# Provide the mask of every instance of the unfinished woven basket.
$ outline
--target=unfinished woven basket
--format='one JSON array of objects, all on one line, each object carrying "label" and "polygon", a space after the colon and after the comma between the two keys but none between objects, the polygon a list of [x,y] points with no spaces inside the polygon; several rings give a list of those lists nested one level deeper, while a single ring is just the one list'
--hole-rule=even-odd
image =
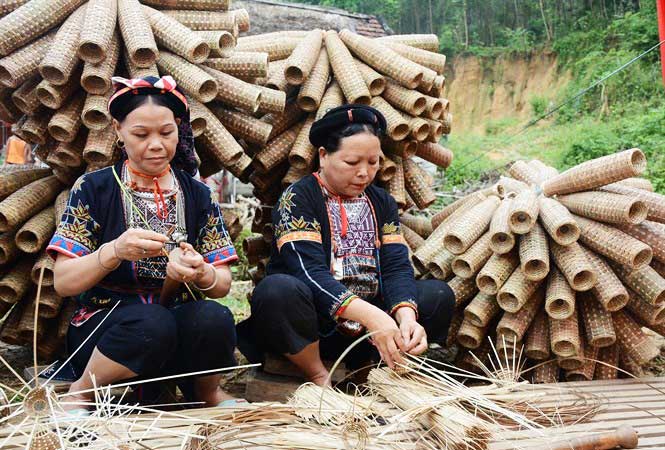
[{"label": "unfinished woven basket", "polygon": [[405,211],[400,217],[400,223],[407,226],[418,233],[421,237],[426,238],[430,236],[432,232],[432,226],[430,221],[428,217],[422,216],[415,216]]},{"label": "unfinished woven basket", "polygon": [[423,141],[427,139],[430,134],[430,125],[428,121],[422,118],[413,116],[407,113],[401,113],[402,117],[406,120],[409,126],[410,130],[409,137],[417,142]]},{"label": "unfinished woven basket", "polygon": [[282,38],[284,39],[268,40],[263,40],[252,42],[244,42],[240,39],[239,39],[234,51],[245,52],[263,52],[268,54],[269,60],[271,62],[277,62],[286,59],[294,50],[301,41],[299,38]]},{"label": "unfinished woven basket", "polygon": [[400,113],[381,97],[375,97],[371,99],[370,105],[380,111],[385,117],[387,124],[386,134],[392,139],[396,141],[400,141],[406,138],[410,132],[410,128],[409,124]]},{"label": "unfinished woven basket", "polygon": [[79,90],[82,70],[82,66],[79,65],[72,74],[65,84],[59,85],[54,85],[43,79],[36,88],[38,98],[41,103],[47,107],[54,110],[61,108],[68,98],[75,92]]},{"label": "unfinished woven basket", "polygon": [[331,30],[325,33],[325,44],[334,75],[346,98],[349,103],[370,104],[371,98],[371,94],[364,80],[356,69],[354,59],[337,32]]},{"label": "unfinished woven basket", "polygon": [[394,35],[377,38],[378,42],[395,42],[436,53],[439,49],[439,40],[437,35],[433,34],[406,34],[402,35]]},{"label": "unfinished woven basket", "polygon": [[284,112],[286,105],[286,93],[282,91],[266,88],[261,86],[257,86],[261,91],[259,107],[256,113],[280,113]]},{"label": "unfinished woven basket", "polygon": [[417,233],[407,226],[401,223],[401,233],[410,249],[412,252],[417,250],[420,246],[424,244],[425,240]]},{"label": "unfinished woven basket", "polygon": [[322,99],[316,114],[316,120],[317,120],[324,116],[328,111],[345,103],[345,99],[344,94],[340,86],[334,79],[326,91]]},{"label": "unfinished woven basket", "polygon": [[479,348],[485,339],[488,329],[487,327],[480,328],[473,325],[468,321],[464,319],[457,334],[457,340],[464,348],[475,349]]},{"label": "unfinished woven basket", "polygon": [[452,151],[436,143],[419,143],[417,148],[416,155],[444,169],[448,168],[453,159],[453,155]]},{"label": "unfinished woven basket", "polygon": [[540,182],[540,178],[538,170],[529,165],[526,161],[520,160],[513,163],[509,169],[510,174],[513,178],[530,185],[538,185]]},{"label": "unfinished woven basket", "polygon": [[83,26],[87,4],[85,4],[72,13],[58,31],[51,45],[39,65],[39,71],[42,77],[52,84],[57,85],[64,84],[71,76],[79,60],[77,53],[80,32]]},{"label": "unfinished woven basket", "polygon": [[207,148],[214,153],[217,159],[223,164],[229,166],[237,162],[244,153],[243,149],[236,140],[215,116],[208,110],[208,115],[206,119],[208,126],[204,132],[200,137],[203,138]]},{"label": "unfinished woven basket", "polygon": [[575,311],[576,297],[575,293],[562,273],[555,266],[550,270],[547,286],[545,301],[545,309],[549,316],[554,319],[561,320],[569,318]]},{"label": "unfinished woven basket", "polygon": [[598,358],[599,348],[588,345],[584,347],[584,359],[581,367],[567,370],[565,374],[566,380],[571,382],[578,381],[592,381],[595,371],[597,356]]},{"label": "unfinished woven basket", "polygon": [[32,169],[16,171],[14,172],[0,173],[0,199],[2,199],[25,186],[37,180],[48,176],[52,171],[48,168],[41,169],[39,168],[32,168]]},{"label": "unfinished woven basket", "polygon": [[12,262],[19,256],[20,252],[16,244],[14,237],[14,233],[10,230],[9,232],[5,232],[0,235],[0,265],[6,265]]},{"label": "unfinished woven basket", "polygon": [[129,74],[133,78],[141,78],[151,76],[159,77],[159,72],[156,63],[154,63],[143,68],[136,65],[133,61],[130,56],[127,48],[123,46],[123,57],[124,63]]},{"label": "unfinished woven basket", "polygon": [[400,55],[412,61],[435,71],[440,75],[443,75],[445,68],[446,60],[446,56],[435,51],[429,51],[394,41],[385,40],[381,43]]},{"label": "unfinished woven basket", "polygon": [[236,37],[239,31],[238,19],[234,11],[203,11],[180,8],[171,10],[161,10],[166,14],[188,28],[195,31],[223,30],[232,31]]},{"label": "unfinished woven basket", "polygon": [[300,122],[305,114],[300,110],[295,102],[292,102],[287,105],[283,113],[279,114],[270,114],[265,116],[260,119],[273,126],[268,140],[271,140]]},{"label": "unfinished woven basket", "polygon": [[555,383],[559,381],[559,377],[560,369],[558,365],[557,361],[548,361],[540,364],[533,370],[533,374],[532,381],[534,384]]},{"label": "unfinished woven basket", "polygon": [[494,295],[498,294],[499,290],[504,284],[519,265],[519,259],[515,251],[504,254],[493,254],[477,275],[476,280],[477,286],[481,292],[490,295]]},{"label": "unfinished woven basket", "polygon": [[382,143],[382,149],[385,153],[397,156],[403,158],[410,158],[417,155],[416,154],[418,146],[418,142],[410,140],[395,141],[389,138],[385,138]]}]

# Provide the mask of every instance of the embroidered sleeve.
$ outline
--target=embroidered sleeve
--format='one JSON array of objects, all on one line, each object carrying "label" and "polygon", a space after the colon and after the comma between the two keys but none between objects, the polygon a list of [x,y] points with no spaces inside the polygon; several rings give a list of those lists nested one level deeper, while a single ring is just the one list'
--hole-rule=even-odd
[{"label": "embroidered sleeve", "polygon": [[309,241],[321,244],[322,242],[320,223],[314,218],[304,213],[296,203],[298,199],[296,193],[291,186],[284,191],[277,205],[277,211],[279,220],[275,229],[278,250],[281,251],[282,246],[286,243],[297,241]]},{"label": "embroidered sleeve", "polygon": [[238,259],[236,252],[231,239],[224,225],[220,207],[218,203],[211,200],[208,205],[205,215],[205,223],[200,229],[196,244],[196,250],[202,255],[206,262],[215,265],[228,264]]},{"label": "embroidered sleeve", "polygon": [[58,253],[71,257],[83,257],[93,252],[98,248],[101,231],[101,226],[94,218],[94,193],[90,185],[86,180],[86,175],[82,175],[72,187],[66,208],[54,234],[47,248],[48,253],[53,257]]},{"label": "embroidered sleeve", "polygon": [[401,233],[401,229],[400,225],[398,221],[392,221],[394,222],[385,223],[382,228],[382,237],[381,242],[383,245],[392,244],[400,244],[407,245]]}]

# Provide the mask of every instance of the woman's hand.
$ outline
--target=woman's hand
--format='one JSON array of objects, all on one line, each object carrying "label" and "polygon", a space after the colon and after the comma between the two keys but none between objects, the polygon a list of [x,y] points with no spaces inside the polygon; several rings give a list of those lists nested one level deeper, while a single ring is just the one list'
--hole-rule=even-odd
[{"label": "woman's hand", "polygon": [[364,324],[370,333],[377,331],[379,332],[372,335],[371,339],[379,352],[381,357],[392,370],[396,364],[403,364],[404,361],[399,351],[406,351],[403,337],[395,321],[386,313],[377,308],[376,311],[371,314]]},{"label": "woman's hand", "polygon": [[195,250],[190,243],[182,242],[179,247],[173,250],[169,256],[169,261],[167,265],[167,275],[171,278],[177,281],[184,282],[192,281],[198,286],[204,287],[212,285],[216,276],[215,270],[208,267],[203,257]]},{"label": "woman's hand", "polygon": [[115,256],[121,260],[136,261],[143,259],[162,255],[162,250],[165,244],[168,240],[167,236],[152,231],[139,229],[128,229],[112,243],[116,254]]},{"label": "woman's hand", "polygon": [[395,316],[398,323],[402,338],[403,338],[406,352],[413,355],[418,355],[427,350],[428,346],[426,331],[417,321],[416,314],[413,309],[406,307],[402,307],[395,312]]}]

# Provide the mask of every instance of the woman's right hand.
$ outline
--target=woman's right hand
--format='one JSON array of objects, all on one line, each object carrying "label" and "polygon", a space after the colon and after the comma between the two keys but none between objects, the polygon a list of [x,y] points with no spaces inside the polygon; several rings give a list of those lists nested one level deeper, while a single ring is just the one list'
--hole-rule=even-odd
[{"label": "woman's right hand", "polygon": [[116,254],[115,256],[121,260],[134,261],[163,255],[164,244],[168,241],[168,237],[150,230],[134,229],[128,229],[112,243]]},{"label": "woman's right hand", "polygon": [[376,308],[364,323],[370,333],[378,332],[371,337],[372,341],[378,350],[381,357],[392,370],[396,364],[403,364],[404,362],[400,352],[406,352],[406,347],[402,335],[398,326],[394,319],[389,315],[380,309]]}]

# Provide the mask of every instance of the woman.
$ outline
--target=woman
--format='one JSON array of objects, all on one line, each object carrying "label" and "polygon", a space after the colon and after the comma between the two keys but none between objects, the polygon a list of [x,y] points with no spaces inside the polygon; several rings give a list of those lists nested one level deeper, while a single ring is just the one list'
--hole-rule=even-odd
[{"label": "woman", "polygon": [[[216,302],[201,300],[205,297],[222,298],[229,292],[231,282],[230,263],[238,258],[224,226],[220,209],[206,186],[192,178],[197,168],[187,102],[171,77],[132,79],[113,78],[115,91],[109,101],[109,109],[124,160],[112,166],[83,175],[72,187],[67,208],[47,249],[56,257],[54,269],[55,288],[60,296],[76,297],[79,307],[70,324],[67,342],[77,380],[71,385],[69,402],[90,401],[93,393],[77,393],[93,387],[92,374],[98,386],[138,377],[145,379],[166,374],[190,373],[235,365],[233,353],[236,341],[233,317],[229,310]],[[180,385],[187,398],[213,406],[232,399],[219,388],[220,374],[198,377]]]},{"label": "woman", "polygon": [[[372,184],[379,168],[381,154],[380,139],[386,128],[385,118],[375,108],[359,105],[347,105],[331,110],[312,126],[309,139],[318,150],[320,170],[302,179],[285,190],[273,211],[275,234],[268,275],[255,289],[251,302],[251,318],[240,326],[241,350],[252,360],[260,360],[264,351],[282,354],[299,367],[310,381],[322,385],[330,381],[320,356],[336,358],[359,335],[366,329],[381,357],[390,367],[402,361],[401,353],[420,354],[428,348],[428,341],[445,340],[454,305],[454,295],[446,284],[437,280],[415,281],[406,246],[400,232],[397,204],[387,192]],[[351,353],[348,363],[358,365],[370,359],[370,347],[366,345]]]}]

